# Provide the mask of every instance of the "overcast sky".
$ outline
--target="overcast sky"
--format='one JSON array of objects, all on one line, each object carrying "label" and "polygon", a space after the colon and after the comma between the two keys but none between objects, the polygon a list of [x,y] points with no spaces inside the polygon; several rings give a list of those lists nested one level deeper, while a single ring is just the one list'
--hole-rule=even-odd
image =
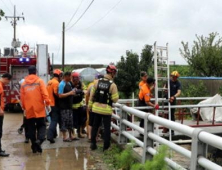
[{"label": "overcast sky", "polygon": [[[152,45],[156,40],[158,45],[164,46],[168,41],[169,45],[169,53],[170,61],[176,61],[177,64],[186,64],[186,61],[180,56],[179,49],[181,46],[181,41],[192,43],[195,38],[195,34],[207,36],[211,32],[217,32],[221,34],[222,19],[221,18],[222,0],[188,0],[184,1],[172,0],[160,0],[156,1],[152,0],[95,0],[92,5],[83,17],[73,28],[66,32],[66,63],[73,64],[107,64],[111,62],[117,62],[121,55],[125,55],[125,50],[131,50],[139,54],[146,43]],[[0,7],[5,11],[5,15],[13,15],[13,5],[17,6],[17,14],[21,15],[23,11],[25,18],[25,22],[21,21],[18,22],[17,37],[23,43],[25,42],[32,46],[36,44],[48,44],[49,48],[49,52],[55,54],[55,63],[61,63],[61,44],[62,22],[68,23],[70,19],[75,12],[82,0],[0,0]],[[13,30],[10,22],[3,19],[0,23],[0,48],[9,47],[13,37]],[[80,16],[92,0],[84,0],[77,13],[67,28],[69,28]],[[114,9],[110,11],[119,1],[121,1]]]}]

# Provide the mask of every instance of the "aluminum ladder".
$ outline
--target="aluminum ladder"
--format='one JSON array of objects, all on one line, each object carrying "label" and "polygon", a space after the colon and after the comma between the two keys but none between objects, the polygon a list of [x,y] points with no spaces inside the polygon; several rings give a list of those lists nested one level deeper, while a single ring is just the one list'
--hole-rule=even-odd
[{"label": "aluminum ladder", "polygon": [[[168,44],[167,42],[166,46],[157,46],[157,44],[155,41],[154,46],[154,76],[156,81],[155,82],[155,104],[159,104],[160,108],[159,110],[155,110],[155,114],[156,116],[160,116],[161,112],[164,116],[167,115],[168,115],[168,119],[171,120],[170,103],[166,99],[165,103],[164,101],[160,101],[159,98],[163,98],[167,96],[169,100],[170,96],[170,74],[168,56]],[[156,125],[156,131],[157,135],[164,135],[160,133],[159,125]],[[172,141],[172,138],[171,129],[169,129],[169,140]],[[165,106],[168,105],[168,109],[164,109],[164,105]],[[166,85],[167,83],[167,87],[163,87]]]}]

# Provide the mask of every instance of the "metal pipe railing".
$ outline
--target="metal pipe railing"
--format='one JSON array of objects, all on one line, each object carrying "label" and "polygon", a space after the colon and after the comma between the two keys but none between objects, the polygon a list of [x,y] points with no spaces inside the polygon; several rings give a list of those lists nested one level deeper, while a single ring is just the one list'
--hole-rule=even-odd
[{"label": "metal pipe railing", "polygon": [[[194,100],[205,100],[211,97],[178,97],[177,100],[179,101]],[[137,99],[119,99],[118,102],[122,104],[135,102],[139,100]],[[165,98],[159,98],[158,101],[169,101]],[[155,101],[155,99],[153,98],[151,98],[151,101]]]},{"label": "metal pipe railing", "polygon": [[[121,126],[116,125],[112,123],[112,127],[119,130],[119,136],[120,134],[119,140],[122,139],[121,136],[122,135],[128,139],[135,141],[136,144],[143,148],[148,148],[143,151],[143,156],[142,160],[146,160],[143,158],[146,156],[145,151],[152,155],[156,154],[157,151],[151,147],[149,147],[154,145],[154,141],[166,145],[171,149],[181,154],[186,157],[191,159],[191,169],[195,169],[198,165],[198,164],[205,168],[210,169],[222,169],[222,167],[211,161],[206,158],[197,151],[201,151],[201,153],[204,153],[202,142],[206,145],[210,145],[218,149],[222,149],[222,138],[218,136],[205,132],[200,129],[196,129],[191,127],[156,116],[150,113],[146,113],[127,106],[123,105],[117,103],[113,105],[118,108],[120,111],[121,116],[113,115],[113,118],[119,120]],[[192,152],[186,149],[179,146],[174,143],[163,138],[155,134],[154,133],[154,124],[158,124],[165,127],[179,132],[183,134],[192,138]],[[126,120],[128,114],[130,114],[144,119],[144,125],[145,123],[144,129]],[[142,142],[138,139],[132,134],[131,134],[126,131],[126,127],[129,127],[138,131],[139,133],[144,134],[144,139]],[[195,107],[199,108],[206,107],[222,107],[222,105],[218,105],[190,105],[187,107]],[[168,165],[174,168],[180,166],[168,158],[164,158]],[[180,107],[182,106],[177,106]]]}]

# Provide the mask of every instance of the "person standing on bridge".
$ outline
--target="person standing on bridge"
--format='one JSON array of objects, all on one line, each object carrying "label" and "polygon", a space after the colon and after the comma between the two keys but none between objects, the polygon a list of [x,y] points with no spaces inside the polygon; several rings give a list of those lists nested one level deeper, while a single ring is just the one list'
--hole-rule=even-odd
[{"label": "person standing on bridge", "polygon": [[79,138],[84,138],[86,133],[85,132],[86,121],[87,119],[86,111],[83,106],[83,99],[85,95],[86,91],[86,87],[83,82],[80,81],[80,74],[77,72],[73,72],[72,74],[72,78],[71,83],[72,87],[76,92],[76,93],[73,97],[73,106],[72,104],[73,112],[73,127],[74,125],[73,136],[74,134],[75,129],[77,129],[77,133]]},{"label": "person standing on bridge", "polygon": [[12,75],[8,74],[10,73],[7,73],[3,74],[0,80],[0,156],[5,157],[9,156],[10,155],[3,150],[2,149],[1,140],[3,131],[3,127],[4,111],[5,104],[4,101],[4,93],[3,86],[9,84],[9,83],[11,80],[12,79]]},{"label": "person standing on bridge", "polygon": [[[156,108],[154,109],[159,109],[159,105],[158,104],[154,104],[150,101],[151,99],[152,94],[151,93],[151,89],[155,88],[154,87],[155,81],[155,79],[154,79],[150,77],[150,78],[147,79],[146,84],[144,84],[140,90],[139,95],[139,106],[150,106]],[[140,127],[144,127],[144,119],[141,119],[140,122]],[[146,111],[148,111],[147,109]]]},{"label": "person standing on bridge", "polygon": [[[175,106],[176,104],[176,98],[180,96],[181,92],[181,83],[178,81],[179,75],[178,71],[174,71],[171,73],[170,84],[170,97],[169,101],[173,107],[174,104]],[[175,109],[173,108],[171,110],[171,120],[174,121],[175,121]],[[163,87],[167,88],[167,84]],[[166,93],[166,98],[168,98],[167,94]],[[174,131],[172,131],[172,134],[174,134]]]},{"label": "person standing on bridge", "polygon": [[56,127],[58,122],[59,122],[59,117],[60,113],[59,108],[59,101],[58,90],[59,82],[61,81],[63,74],[63,72],[59,69],[55,69],[53,72],[53,78],[48,82],[47,86],[47,90],[49,94],[50,101],[50,105],[52,109],[51,113],[50,111],[51,122],[48,129],[47,136],[47,140],[51,142],[49,143],[55,143],[55,141],[54,139],[57,135]]},{"label": "person standing on bridge", "polygon": [[[73,113],[72,108],[73,96],[75,93],[75,92],[72,88],[70,81],[71,81],[71,72],[65,72],[63,78],[64,79],[60,82],[58,90],[59,100],[60,111],[61,117],[61,129],[63,136],[63,141],[66,142],[71,142],[74,137],[72,131],[73,133]],[[67,133],[68,130],[68,135]]]},{"label": "person standing on bridge", "polygon": [[94,120],[92,129],[91,144],[90,148],[93,150],[97,149],[96,140],[98,130],[101,124],[102,119],[103,120],[104,130],[104,140],[103,151],[107,150],[110,146],[111,130],[110,132],[111,122],[111,116],[113,112],[112,109],[112,104],[117,102],[119,98],[118,90],[116,85],[113,81],[114,78],[117,72],[116,66],[112,65],[108,65],[106,69],[107,74],[105,75],[103,79],[97,80],[96,80],[94,85],[91,90],[89,104],[89,110],[93,112],[94,114]]},{"label": "person standing on bridge", "polygon": [[50,107],[50,101],[46,87],[46,86],[43,80],[36,75],[37,70],[35,66],[30,66],[28,69],[29,75],[26,77],[24,82],[22,83],[20,91],[21,91],[21,104],[26,116],[28,129],[28,136],[32,143],[31,148],[33,152],[34,153],[38,152],[42,153],[42,150],[41,145],[45,139],[46,131],[46,126],[45,119],[46,115],[45,108],[45,106],[50,113],[51,108]]},{"label": "person standing on bridge", "polygon": [[140,75],[141,79],[140,83],[139,84],[139,89],[141,89],[144,84],[146,84],[148,77],[147,73],[145,71],[141,71]]}]

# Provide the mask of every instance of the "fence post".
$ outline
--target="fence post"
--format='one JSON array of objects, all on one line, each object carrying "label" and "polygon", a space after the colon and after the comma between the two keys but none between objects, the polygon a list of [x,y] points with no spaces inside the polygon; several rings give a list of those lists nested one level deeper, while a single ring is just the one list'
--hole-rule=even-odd
[{"label": "fence post", "polygon": [[206,157],[207,151],[207,145],[204,143],[200,141],[198,137],[201,131],[204,131],[201,129],[195,128],[197,129],[194,129],[192,136],[191,154],[191,158],[190,167],[191,170],[204,170],[204,168],[199,165],[198,164],[198,158],[199,156],[203,156]]},{"label": "fence post", "polygon": [[124,120],[122,119],[126,119],[127,121],[127,113],[124,111],[123,110],[124,105],[121,105],[120,110],[120,124],[119,128],[120,126],[119,130],[118,143],[121,144],[126,144],[127,143],[127,139],[122,133],[122,132],[127,130],[127,128],[125,124],[121,122]]},{"label": "fence post", "polygon": [[148,137],[148,133],[150,132],[154,133],[154,123],[148,120],[148,118],[150,114],[151,113],[146,113],[146,115],[144,117],[144,144],[142,158],[142,163],[145,163],[147,159],[151,160],[153,156],[147,152],[147,148],[150,147],[152,147],[153,149],[154,141]]}]

